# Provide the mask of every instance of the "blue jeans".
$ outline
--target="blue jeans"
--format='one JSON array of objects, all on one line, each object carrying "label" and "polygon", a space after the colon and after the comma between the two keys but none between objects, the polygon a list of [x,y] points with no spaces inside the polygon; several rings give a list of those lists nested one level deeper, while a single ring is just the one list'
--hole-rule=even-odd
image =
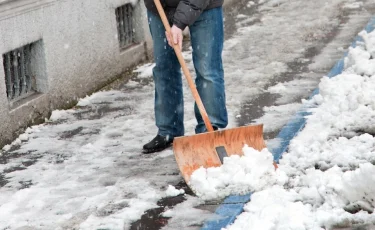
[{"label": "blue jeans", "polygon": [[[224,74],[222,62],[222,53],[224,37],[223,30],[223,15],[222,8],[220,7],[204,11],[194,24],[190,26],[191,43],[193,51],[193,59],[196,75],[195,83],[212,125],[221,128],[226,128],[228,121],[228,117],[225,102]],[[175,137],[184,135],[184,109],[181,68],[173,49],[168,44],[165,35],[165,29],[160,18],[152,13],[148,11],[148,20],[153,41],[154,57],[156,65],[153,69],[153,74],[155,86],[155,103],[154,107],[156,124],[158,128],[158,135]],[[207,131],[204,122],[195,103],[195,115],[197,120],[196,133],[201,133]]]}]

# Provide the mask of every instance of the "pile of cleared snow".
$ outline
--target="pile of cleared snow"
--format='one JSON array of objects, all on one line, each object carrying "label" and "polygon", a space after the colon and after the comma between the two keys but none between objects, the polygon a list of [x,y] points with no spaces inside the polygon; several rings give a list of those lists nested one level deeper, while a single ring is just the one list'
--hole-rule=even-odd
[{"label": "pile of cleared snow", "polygon": [[350,213],[344,210],[354,211],[358,208],[372,212],[374,208],[375,186],[375,166],[369,163],[361,165],[356,171],[348,171],[344,173],[337,167],[332,168],[324,172],[319,170],[311,169],[305,171],[306,175],[292,179],[293,188],[286,189],[278,185],[273,186],[253,194],[249,203],[245,205],[244,212],[236,219],[235,223],[227,228],[229,230],[251,229],[264,230],[279,229],[277,230],[306,229],[313,230],[330,229],[334,226],[350,223],[369,223],[375,221],[375,215],[371,214],[366,211],[360,211],[354,214]]},{"label": "pile of cleared snow", "polygon": [[375,132],[375,33],[360,32],[365,41],[358,44],[356,48],[351,48],[345,61],[346,69],[342,74],[332,78],[324,77],[319,85],[320,93],[307,103],[314,105],[305,127],[291,143],[288,151],[280,162],[279,169],[275,172],[272,165],[273,157],[267,150],[259,152],[248,147],[244,148],[244,157],[234,156],[225,159],[223,166],[218,168],[200,169],[193,173],[191,180],[191,185],[202,198],[209,199],[253,191],[257,191],[252,196],[252,201],[245,206],[245,212],[238,216],[237,221],[226,229],[276,229],[280,230],[299,229],[329,229],[335,226],[349,226],[353,223],[359,223],[364,224],[375,223],[375,216],[374,211],[375,201]]},{"label": "pile of cleared snow", "polygon": [[320,94],[314,97],[309,103],[316,104],[316,108],[312,109],[313,114],[308,117],[306,127],[292,141],[287,154],[285,153],[278,169],[283,171],[290,177],[286,186],[272,185],[252,195],[252,201],[245,206],[245,212],[238,217],[235,223],[226,229],[245,229],[329,229],[336,225],[343,226],[349,226],[353,223],[375,223],[375,214],[373,214],[375,203],[375,142],[375,130],[375,32],[371,33],[361,32],[364,42],[358,43],[356,48],[351,48],[345,61],[346,70],[342,74],[330,79],[326,77],[319,83]]},{"label": "pile of cleared snow", "polygon": [[[315,164],[320,168],[329,168],[336,164],[345,169],[349,169],[367,161],[371,162],[375,160],[375,155],[373,151],[375,128],[375,74],[374,49],[375,33],[368,34],[362,31],[361,35],[369,41],[365,43],[359,43],[356,48],[351,48],[345,61],[346,69],[342,74],[333,78],[324,77],[319,86],[320,94],[313,97],[311,102],[316,104],[318,108],[312,109],[313,115],[308,118],[306,127],[290,144],[291,154],[284,155],[284,161],[293,166],[301,170]],[[365,47],[371,47],[370,52]]]},{"label": "pile of cleared snow", "polygon": [[225,197],[231,194],[245,194],[254,191],[260,190],[270,185],[276,184],[283,185],[287,179],[286,175],[281,171],[275,171],[273,164],[273,155],[266,149],[259,151],[247,146],[243,148],[244,155],[241,157],[238,155],[234,155],[224,158],[224,164],[220,167],[206,169],[202,167],[194,172],[189,183],[190,187],[194,190],[195,194],[205,200],[211,200]]}]

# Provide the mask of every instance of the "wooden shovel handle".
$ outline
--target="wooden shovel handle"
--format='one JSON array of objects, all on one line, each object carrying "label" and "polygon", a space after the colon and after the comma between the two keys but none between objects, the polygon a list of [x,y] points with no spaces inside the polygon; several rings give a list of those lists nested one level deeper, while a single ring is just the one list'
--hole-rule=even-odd
[{"label": "wooden shovel handle", "polygon": [[[173,44],[173,48],[175,52],[180,64],[187,81],[199,110],[208,131],[209,132],[213,132],[214,130],[208,116],[199,94],[193,81],[189,70],[188,69],[179,46],[178,44]],[[160,2],[160,0],[154,0],[156,6],[159,14],[163,23],[167,33],[171,35],[171,28],[168,21],[163,8]]]}]

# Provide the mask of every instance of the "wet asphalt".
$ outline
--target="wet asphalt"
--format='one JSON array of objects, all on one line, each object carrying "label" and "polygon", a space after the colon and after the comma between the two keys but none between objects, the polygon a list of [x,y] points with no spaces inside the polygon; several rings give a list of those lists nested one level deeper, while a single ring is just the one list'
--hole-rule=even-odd
[{"label": "wet asphalt", "polygon": [[[340,25],[327,33],[326,36],[317,41],[315,45],[307,50],[302,57],[310,61],[302,62],[298,60],[288,63],[289,71],[278,76],[270,82],[266,87],[275,85],[279,82],[286,82],[298,79],[301,75],[310,71],[308,67],[311,64],[313,57],[319,55],[329,42],[333,40],[340,30],[341,25],[345,24],[348,20],[349,14],[344,12],[340,17]],[[168,223],[168,218],[161,217],[160,214],[166,210],[185,200],[184,196],[182,195],[176,197],[164,198],[157,203],[159,207],[149,210],[138,220],[132,224],[130,229],[135,230],[155,230],[160,229]],[[275,105],[279,96],[264,91],[259,97],[243,102],[240,113],[241,115],[237,121],[238,127],[252,123],[256,119],[264,115],[263,107]],[[239,0],[233,5],[225,9],[225,38],[230,39],[237,30],[235,16],[239,14],[250,15],[259,14],[256,7],[246,8],[247,0]],[[142,85],[150,84],[151,79],[138,79],[136,73],[130,70],[121,75],[119,79],[104,89],[123,89],[129,80],[137,81]],[[8,173],[19,170],[23,170],[38,161],[41,156],[29,154],[30,157],[26,157],[21,166],[6,169],[7,171],[0,172],[0,187],[4,186],[8,183],[7,178]],[[24,155],[17,154],[17,149],[12,149],[0,156],[0,164],[5,164],[14,158],[24,157]],[[347,230],[351,229],[364,230],[370,230],[375,228],[371,226],[353,226],[349,228],[346,226],[337,226],[337,229]],[[219,202],[202,205],[200,208],[214,212]],[[194,195],[183,181],[174,186],[178,189],[183,188],[187,194]],[[82,130],[76,129],[63,134],[62,138],[71,138]],[[276,130],[264,134],[266,139],[274,139],[280,130]],[[103,105],[95,116],[111,112],[109,108]],[[19,189],[27,188],[32,185],[32,181],[21,181]],[[300,96],[293,99],[296,102],[300,102],[302,98],[306,98],[311,94],[312,90]],[[327,73],[330,69],[321,69],[320,72],[314,73],[322,76]],[[261,21],[253,20],[247,24],[243,24],[243,26],[250,26]],[[84,117],[93,113],[84,114],[84,112],[77,115]],[[97,119],[100,117],[94,117],[91,119]],[[187,42],[185,48],[189,47]],[[131,88],[130,90],[136,90],[136,88]]]},{"label": "wet asphalt", "polygon": [[[320,54],[325,47],[333,40],[340,31],[341,27],[349,20],[350,12],[343,12],[339,18],[340,24],[327,33],[311,47],[307,49],[303,56],[292,62],[287,63],[289,71],[276,77],[265,86],[265,89],[280,82],[286,82],[298,79],[304,74],[310,72],[309,67],[315,57]],[[264,92],[257,97],[242,103],[239,119],[237,121],[237,126],[243,126],[253,123],[255,119],[262,117],[265,113],[263,108],[275,105],[277,100],[280,96],[268,92]],[[185,200],[182,195],[174,198],[164,198],[158,203],[159,208],[150,210],[143,215],[141,219],[133,223],[131,227],[132,230],[155,230],[160,229],[168,223],[168,218],[160,217],[160,214],[166,210]],[[224,10],[225,22],[225,38],[230,39],[236,31],[236,14],[250,15],[259,14],[257,7],[249,8],[245,5],[249,2],[245,0],[239,0],[229,8]],[[345,226],[338,226],[333,230],[375,230],[375,226],[365,225],[356,225],[349,227]],[[309,97],[314,89],[306,90],[304,94],[294,98],[287,103],[299,102]],[[220,205],[220,201],[213,203],[207,203],[199,208],[213,212]],[[269,132],[264,132],[264,139],[267,140],[275,138],[281,130],[279,129]],[[328,73],[335,63],[333,61],[330,68],[321,69],[312,74],[322,76]],[[182,180],[175,188],[184,188],[188,194],[192,194],[190,190]],[[242,24],[242,26],[250,26],[260,22],[260,20],[253,20],[246,24]],[[340,56],[340,50],[336,53],[332,53],[332,57]],[[189,48],[189,43],[185,43],[185,49]],[[198,230],[202,226],[196,226]],[[309,61],[300,61],[302,59]],[[353,41],[348,41],[349,44]]]}]

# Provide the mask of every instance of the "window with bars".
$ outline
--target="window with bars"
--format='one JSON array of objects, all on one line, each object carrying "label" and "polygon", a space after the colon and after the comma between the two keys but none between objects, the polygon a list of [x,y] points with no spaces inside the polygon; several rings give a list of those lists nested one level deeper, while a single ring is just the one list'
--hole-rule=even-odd
[{"label": "window with bars", "polygon": [[3,54],[3,63],[5,75],[6,90],[7,96],[9,101],[13,101],[25,97],[34,91],[34,88],[30,72],[31,48],[32,44],[30,44],[11,51],[7,53]]},{"label": "window with bars", "polygon": [[124,5],[119,7],[115,9],[117,25],[118,33],[118,37],[121,49],[125,49],[131,45],[135,42],[134,35],[133,20],[133,6],[130,4],[126,4]]}]

